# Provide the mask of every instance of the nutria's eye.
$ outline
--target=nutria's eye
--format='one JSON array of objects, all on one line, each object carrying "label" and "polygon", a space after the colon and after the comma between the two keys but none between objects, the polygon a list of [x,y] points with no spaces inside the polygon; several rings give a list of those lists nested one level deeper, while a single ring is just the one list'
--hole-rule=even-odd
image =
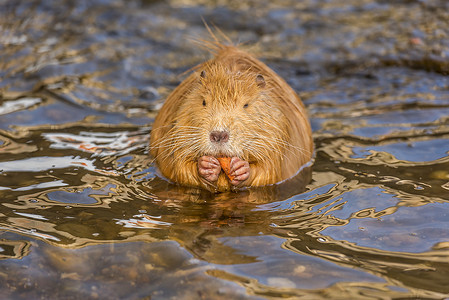
[{"label": "nutria's eye", "polygon": [[206,106],[206,102],[207,101],[203,100],[202,105],[205,106]]},{"label": "nutria's eye", "polygon": [[247,108],[249,105],[247,102],[243,107],[243,108]]}]

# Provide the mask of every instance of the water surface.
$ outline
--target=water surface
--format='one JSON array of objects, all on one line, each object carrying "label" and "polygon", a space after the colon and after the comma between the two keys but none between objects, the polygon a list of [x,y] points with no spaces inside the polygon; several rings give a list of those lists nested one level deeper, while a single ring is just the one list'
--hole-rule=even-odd
[{"label": "water surface", "polygon": [[[7,299],[143,299],[260,299],[295,298],[315,299],[444,298],[449,296],[447,281],[449,274],[449,4],[444,1],[321,0],[293,1],[101,1],[4,1],[0,1],[0,240],[0,294]],[[202,19],[221,28],[232,40],[242,43],[290,83],[306,104],[313,125],[316,156],[310,173],[280,186],[233,193],[214,194],[178,187],[160,178],[148,154],[147,144],[153,119],[168,93],[184,78],[181,74],[210,56],[191,39],[208,37]]]}]

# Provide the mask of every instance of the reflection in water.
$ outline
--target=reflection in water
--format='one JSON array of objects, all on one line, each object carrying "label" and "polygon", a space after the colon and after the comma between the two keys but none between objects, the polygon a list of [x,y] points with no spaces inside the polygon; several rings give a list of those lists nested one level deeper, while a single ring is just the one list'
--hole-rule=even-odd
[{"label": "reflection in water", "polygon": [[29,254],[30,243],[26,241],[9,241],[5,240],[0,242],[0,259],[19,259]]},{"label": "reflection in water", "polygon": [[[415,297],[437,299],[447,297],[448,251],[449,130],[448,27],[449,4],[444,1],[401,1],[393,3],[373,0],[256,2],[240,1],[220,5],[207,1],[33,1],[0,1],[0,236],[0,293],[8,299],[53,298],[162,299],[175,298],[194,299],[327,298],[358,299]],[[308,107],[314,131],[316,154],[314,165],[288,181],[273,186],[219,194],[177,186],[161,178],[146,151],[152,120],[166,95],[183,79],[178,75],[204,60],[205,54],[189,37],[208,37],[201,18],[215,24],[233,39],[255,45],[251,48],[297,90]]]}]

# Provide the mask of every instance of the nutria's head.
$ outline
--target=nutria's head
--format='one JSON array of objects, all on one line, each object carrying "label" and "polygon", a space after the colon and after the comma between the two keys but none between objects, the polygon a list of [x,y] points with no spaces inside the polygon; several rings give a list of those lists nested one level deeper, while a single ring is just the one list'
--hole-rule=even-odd
[{"label": "nutria's head", "polygon": [[164,140],[159,143],[169,148],[171,144],[178,149],[168,149],[167,154],[175,151],[180,155],[175,155],[175,159],[196,160],[202,155],[219,156],[237,156],[249,162],[261,162],[270,164],[282,157],[287,144],[288,134],[287,121],[285,115],[281,113],[279,104],[270,91],[270,79],[249,70],[232,70],[220,64],[213,63],[204,65],[196,73],[197,78],[188,93],[184,95],[184,100],[177,111],[175,123]]}]

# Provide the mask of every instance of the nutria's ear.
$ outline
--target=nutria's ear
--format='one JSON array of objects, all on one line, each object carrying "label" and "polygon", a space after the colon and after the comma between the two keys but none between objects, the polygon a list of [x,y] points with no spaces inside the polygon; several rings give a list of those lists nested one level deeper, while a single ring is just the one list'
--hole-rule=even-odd
[{"label": "nutria's ear", "polygon": [[256,78],[256,82],[258,86],[262,88],[265,87],[266,83],[263,76],[260,74],[258,74]]},{"label": "nutria's ear", "polygon": [[203,69],[203,71],[201,71],[200,76],[201,78],[205,78],[206,77],[206,73]]}]

